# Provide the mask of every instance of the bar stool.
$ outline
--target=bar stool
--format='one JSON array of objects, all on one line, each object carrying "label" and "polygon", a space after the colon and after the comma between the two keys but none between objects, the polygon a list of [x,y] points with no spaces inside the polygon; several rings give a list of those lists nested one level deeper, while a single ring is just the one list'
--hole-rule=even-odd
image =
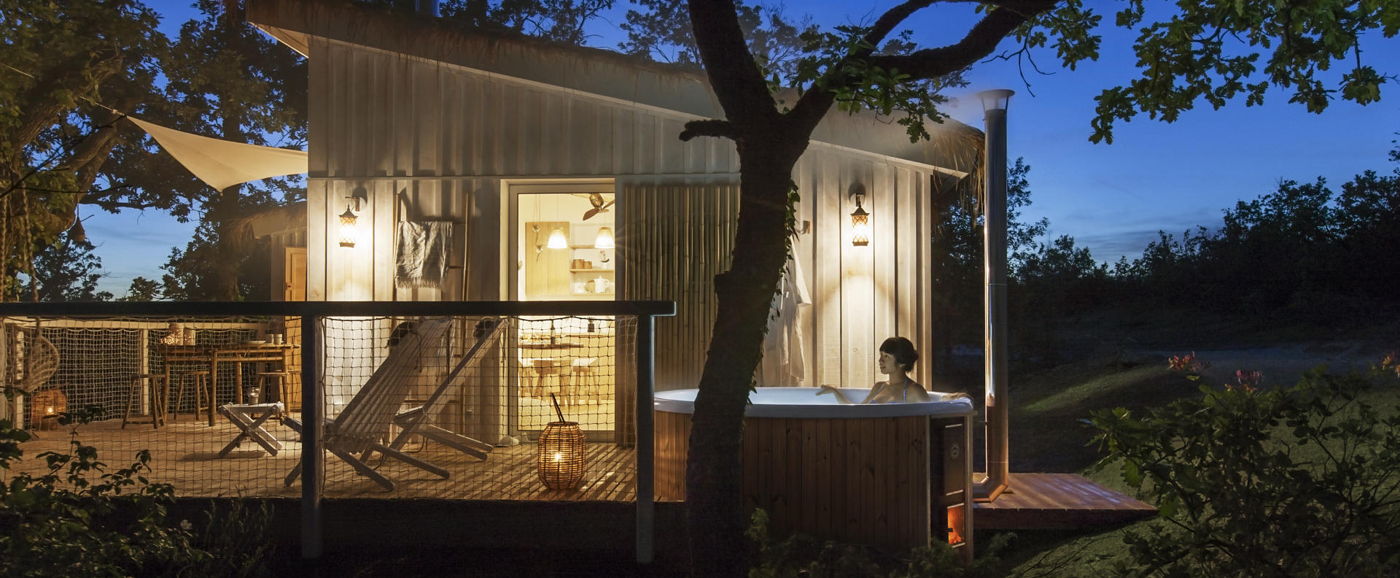
[{"label": "bar stool", "polygon": [[[570,380],[572,384],[572,396],[577,403],[582,403],[583,399],[579,398],[585,398],[595,403],[599,401],[595,396],[601,393],[598,389],[598,379],[593,367],[599,358],[577,358],[572,361],[570,369]],[[585,389],[585,382],[588,383]]]},{"label": "bar stool", "polygon": [[274,387],[277,397],[275,401],[282,403],[282,407],[277,410],[276,415],[277,419],[282,419],[284,410],[288,403],[287,394],[287,384],[290,378],[289,371],[264,371],[256,373],[257,379],[256,390],[259,396],[258,403],[268,403],[274,401],[267,397],[268,390],[267,386],[270,381]]},{"label": "bar stool", "polygon": [[533,384],[527,388],[526,396],[543,399],[548,394],[546,379],[553,376],[558,384],[562,384],[561,368],[557,359],[549,358],[532,358],[527,361],[534,375]]},{"label": "bar stool", "polygon": [[176,390],[176,398],[172,413],[175,416],[172,421],[178,421],[178,414],[183,407],[186,386],[187,382],[192,382],[193,386],[194,407],[193,412],[196,422],[205,409],[204,400],[208,398],[212,399],[212,392],[208,389],[210,372],[205,369],[175,373],[172,381],[178,380],[179,385]]},{"label": "bar stool", "polygon": [[[124,408],[121,427],[123,430],[128,423],[140,424],[149,423],[153,424],[153,429],[157,429],[165,423],[163,396],[165,378],[163,374],[140,373],[133,376]],[[143,402],[149,402],[149,417],[141,417],[140,413]],[[132,419],[133,407],[138,417]],[[149,381],[149,389],[145,386]]]}]

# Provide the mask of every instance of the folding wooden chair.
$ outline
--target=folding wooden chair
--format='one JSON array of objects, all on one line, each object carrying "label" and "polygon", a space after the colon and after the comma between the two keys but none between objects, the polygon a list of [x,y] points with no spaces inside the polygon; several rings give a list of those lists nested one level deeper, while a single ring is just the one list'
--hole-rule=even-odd
[{"label": "folding wooden chair", "polygon": [[[450,318],[428,318],[399,325],[395,334],[405,327],[411,327],[390,346],[389,354],[337,417],[324,423],[324,448],[351,466],[358,473],[369,478],[391,492],[395,486],[393,482],[366,464],[366,459],[376,451],[444,478],[450,477],[446,470],[380,443],[389,435],[390,428],[413,385],[412,376],[417,373],[420,356],[424,348],[438,345],[452,324]],[[284,479],[288,487],[300,476],[301,467],[299,463]],[[282,422],[301,434],[303,424],[287,416]]]},{"label": "folding wooden chair", "polygon": [[505,323],[499,319],[486,319],[479,323],[475,336],[477,340],[453,369],[438,385],[423,405],[398,413],[394,421],[402,430],[388,446],[395,451],[401,448],[412,435],[420,435],[467,454],[485,460],[493,445],[448,430],[428,422],[449,388],[467,367],[476,363],[480,357],[480,352],[503,335]]}]

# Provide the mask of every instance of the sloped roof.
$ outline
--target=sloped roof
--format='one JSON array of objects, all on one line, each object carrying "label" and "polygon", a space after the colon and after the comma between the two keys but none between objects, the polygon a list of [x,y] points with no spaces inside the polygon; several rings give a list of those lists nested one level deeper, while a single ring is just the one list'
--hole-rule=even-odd
[{"label": "sloped roof", "polygon": [[[705,118],[723,118],[723,112],[703,73],[601,49],[568,45],[525,36],[478,30],[467,31],[437,19],[366,9],[341,0],[249,0],[247,10],[249,21],[299,53],[308,54],[309,37],[319,37],[424,58],[533,82]],[[815,141],[971,174],[980,163],[982,136],[978,130],[948,118],[943,124],[928,123],[932,141],[911,143],[903,127],[873,113],[848,114],[832,110],[811,137]]]}]

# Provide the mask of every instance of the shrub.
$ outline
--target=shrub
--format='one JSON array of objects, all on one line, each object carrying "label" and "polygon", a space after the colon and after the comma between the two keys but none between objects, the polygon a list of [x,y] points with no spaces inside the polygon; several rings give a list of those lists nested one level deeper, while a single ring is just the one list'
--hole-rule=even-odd
[{"label": "shrub", "polygon": [[1242,386],[1225,388],[1201,387],[1202,396],[1146,411],[1140,417],[1123,408],[1094,412],[1091,422],[1107,455],[1099,465],[1121,464],[1124,481],[1158,506],[1161,515],[1146,530],[1125,533],[1130,558],[1120,570],[1123,575],[1192,576],[1357,576],[1400,575],[1400,420],[1392,407],[1386,416],[1364,400],[1363,393],[1379,384],[1394,392],[1395,379],[1356,375],[1334,376],[1313,369],[1293,388],[1268,390]]},{"label": "shrub", "polygon": [[[150,471],[150,452],[141,450],[132,465],[109,472],[93,447],[81,444],[74,426],[68,453],[46,452],[34,456],[47,462],[48,472],[38,477],[22,472],[0,485],[0,576],[249,576],[267,573],[263,558],[266,548],[248,548],[248,543],[259,542],[269,518],[265,509],[255,513],[235,505],[232,527],[212,524],[215,514],[211,509],[205,531],[196,534],[190,521],[171,522],[166,511],[173,498],[173,489],[169,484],[150,483],[146,476]],[[0,470],[8,470],[11,463],[21,458],[20,444],[29,439],[29,433],[14,428],[11,422],[0,420]],[[93,418],[92,414],[77,412],[60,416],[60,424],[69,425]],[[240,537],[233,537],[230,530],[237,529]]]}]

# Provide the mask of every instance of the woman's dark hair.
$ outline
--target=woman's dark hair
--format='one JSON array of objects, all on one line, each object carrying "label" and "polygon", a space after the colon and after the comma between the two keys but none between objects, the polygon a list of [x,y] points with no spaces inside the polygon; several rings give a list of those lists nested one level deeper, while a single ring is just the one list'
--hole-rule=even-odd
[{"label": "woman's dark hair", "polygon": [[912,342],[906,338],[902,337],[892,337],[885,340],[879,348],[879,352],[892,354],[897,364],[906,371],[912,370],[919,357]]}]

